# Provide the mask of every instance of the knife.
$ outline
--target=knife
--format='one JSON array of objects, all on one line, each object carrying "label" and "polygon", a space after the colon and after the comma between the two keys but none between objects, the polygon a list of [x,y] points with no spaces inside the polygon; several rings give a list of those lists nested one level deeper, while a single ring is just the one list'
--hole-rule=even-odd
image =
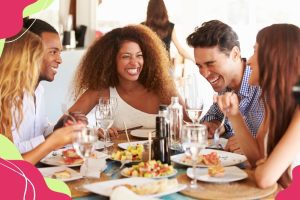
[{"label": "knife", "polygon": [[[137,127],[128,128],[127,131],[130,131],[142,128],[144,126],[135,126]],[[121,133],[125,133],[125,129],[121,130],[116,131],[120,134]]]}]

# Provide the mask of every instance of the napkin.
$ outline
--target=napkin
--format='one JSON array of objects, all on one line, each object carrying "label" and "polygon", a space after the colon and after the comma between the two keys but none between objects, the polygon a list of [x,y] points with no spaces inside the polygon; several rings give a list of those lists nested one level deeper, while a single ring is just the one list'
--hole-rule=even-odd
[{"label": "napkin", "polygon": [[100,157],[94,158],[88,158],[85,162],[88,162],[88,165],[85,163],[81,166],[80,170],[80,174],[87,177],[94,178],[99,178],[102,171],[105,170],[106,166],[106,157],[104,156]]},{"label": "napkin", "polygon": [[[120,187],[115,188],[111,194],[110,196],[110,200],[125,200],[123,199],[130,200],[140,200],[141,198],[142,197],[138,195],[134,193],[134,192],[123,186],[118,186]],[[147,198],[147,200],[157,200],[159,199],[153,198]]]}]

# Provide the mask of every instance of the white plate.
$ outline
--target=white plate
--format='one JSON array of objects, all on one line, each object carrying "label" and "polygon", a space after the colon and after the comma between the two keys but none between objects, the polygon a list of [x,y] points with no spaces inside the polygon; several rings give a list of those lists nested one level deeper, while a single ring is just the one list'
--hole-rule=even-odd
[{"label": "white plate", "polygon": [[140,138],[148,138],[149,136],[149,132],[151,132],[151,136],[154,137],[155,137],[155,132],[152,132],[156,130],[154,129],[138,129],[136,130],[132,130],[130,133],[132,136]]},{"label": "white plate", "polygon": [[[95,149],[99,150],[100,149],[104,149],[104,144],[106,144],[102,141],[98,140],[95,144]],[[107,145],[107,147],[110,147],[111,146],[115,144],[111,142],[108,142]]]},{"label": "white plate", "polygon": [[[226,147],[228,140],[229,139],[224,138],[220,138],[219,141],[220,145],[224,148]],[[214,141],[215,140],[211,139],[210,138],[208,147],[213,147],[214,145]]]},{"label": "white plate", "polygon": [[[151,177],[151,179],[155,179],[168,178],[173,176],[177,174],[177,170],[175,169],[173,169],[173,173],[168,175],[164,176]],[[122,169],[122,170],[120,174],[122,175],[122,176],[130,178],[131,176],[126,175],[124,172],[124,170],[128,169],[129,168],[126,168]],[[145,177],[141,177],[139,178],[143,178]]]},{"label": "white plate", "polygon": [[70,168],[63,166],[59,166],[61,167],[52,167],[42,168],[38,168],[38,169],[44,177],[48,177],[53,178],[52,176],[53,176],[55,172],[58,172],[66,170],[66,171],[70,172],[71,176],[72,177],[66,178],[59,178],[59,180],[64,181],[64,182],[76,180],[82,178],[82,175],[76,171]]},{"label": "white plate", "polygon": [[[230,182],[237,181],[244,179],[248,177],[247,173],[235,166],[230,166],[232,167],[225,167],[224,170],[224,176],[216,177],[212,177],[208,175],[208,168],[196,168],[196,178],[201,181],[215,183],[226,183]],[[187,176],[193,179],[194,177],[192,168],[188,168],[187,171]]]},{"label": "white plate", "polygon": [[[147,178],[135,177],[131,178],[126,178],[108,181],[103,182],[99,182],[86,185],[82,186],[86,189],[94,193],[105,196],[109,197],[111,194],[115,186],[126,184],[130,184],[139,185],[151,182],[154,182],[155,180]],[[160,193],[152,195],[147,195],[141,196],[143,195],[138,195],[141,199],[148,198],[160,197],[163,196],[178,192],[186,188],[186,185],[180,184],[177,185],[177,186],[167,191]],[[123,198],[126,199],[126,197]]]},{"label": "white plate", "polygon": [[[220,158],[221,164],[223,167],[235,165],[243,162],[247,160],[247,159],[244,155],[228,152],[219,150],[209,149],[204,149],[199,153],[204,154],[208,154],[212,152],[216,152]],[[181,153],[183,154],[179,154],[172,156],[171,155],[171,160],[176,163],[187,166],[192,166],[191,164],[182,162],[183,159],[185,155],[185,153]],[[197,167],[207,167],[207,165],[203,164],[198,164]]]},{"label": "white plate", "polygon": [[144,144],[148,143],[148,140],[143,140],[141,141],[136,141],[132,142],[128,143],[130,142],[123,143],[119,143],[118,146],[122,149],[126,150],[127,149],[129,145],[134,146],[136,146],[138,144],[144,145]]},{"label": "white plate", "polygon": [[[62,153],[64,151],[68,149],[66,148],[62,149],[60,149],[52,152],[49,154],[44,158],[40,161],[41,163],[53,166],[58,166],[75,167],[80,166],[84,163],[70,164],[65,164],[63,160]],[[98,159],[103,158],[107,158],[108,156],[108,155],[101,152],[95,151],[94,153],[96,158]]]}]

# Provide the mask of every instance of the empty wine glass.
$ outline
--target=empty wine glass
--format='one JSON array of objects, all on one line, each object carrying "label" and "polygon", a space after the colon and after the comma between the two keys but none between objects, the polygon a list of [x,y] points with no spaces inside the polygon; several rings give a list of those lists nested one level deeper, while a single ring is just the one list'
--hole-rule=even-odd
[{"label": "empty wine glass", "polygon": [[[95,129],[86,127],[80,131],[76,131],[76,135],[73,141],[73,146],[76,152],[79,156],[83,158],[84,162],[82,167],[85,169],[83,175],[85,177],[85,181],[84,184],[88,184],[89,183],[87,178],[88,166],[88,159],[92,154],[95,148],[95,143],[97,142],[98,138],[97,134]],[[81,186],[82,187],[78,187],[75,189],[82,191],[88,191]]]},{"label": "empty wine glass", "polygon": [[110,140],[108,133],[108,129],[112,126],[114,119],[115,114],[117,106],[117,98],[115,97],[100,97],[99,99],[99,103],[96,107],[95,116],[96,114],[96,124],[103,130],[104,134],[104,152],[107,153],[107,144]]},{"label": "empty wine glass", "polygon": [[201,124],[188,124],[183,126],[182,132],[182,136],[181,140],[183,149],[184,150],[186,155],[191,157],[193,169],[193,173],[194,179],[191,181],[190,186],[191,189],[199,189],[197,184],[196,171],[196,167],[197,161],[200,151],[206,147],[208,142],[208,135],[207,128],[205,125]]},{"label": "empty wine glass", "polygon": [[186,112],[189,118],[192,120],[193,124],[199,123],[200,122],[200,118],[204,107],[203,100],[200,94],[199,95],[199,91],[196,86],[196,83],[193,76],[188,76],[185,81],[184,84],[184,100],[186,108]]}]

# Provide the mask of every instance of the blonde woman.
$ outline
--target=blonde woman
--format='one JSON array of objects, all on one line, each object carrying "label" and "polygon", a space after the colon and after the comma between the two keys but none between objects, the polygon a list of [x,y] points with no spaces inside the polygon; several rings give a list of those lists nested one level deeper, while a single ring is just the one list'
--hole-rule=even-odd
[{"label": "blonde woman", "polygon": [[[12,141],[13,141],[12,132],[11,128],[14,121],[16,123],[16,127],[18,128],[23,119],[22,109],[23,105],[22,101],[25,93],[33,94],[36,85],[38,80],[39,69],[44,51],[43,43],[39,37],[29,31],[25,32],[19,39],[20,34],[16,37],[10,39],[12,42],[5,44],[0,60],[0,133],[4,135]],[[80,130],[83,125],[76,125],[59,129],[52,134],[42,143],[30,151],[22,155],[25,160],[34,164],[35,164],[53,150],[72,142],[74,130]]]}]

